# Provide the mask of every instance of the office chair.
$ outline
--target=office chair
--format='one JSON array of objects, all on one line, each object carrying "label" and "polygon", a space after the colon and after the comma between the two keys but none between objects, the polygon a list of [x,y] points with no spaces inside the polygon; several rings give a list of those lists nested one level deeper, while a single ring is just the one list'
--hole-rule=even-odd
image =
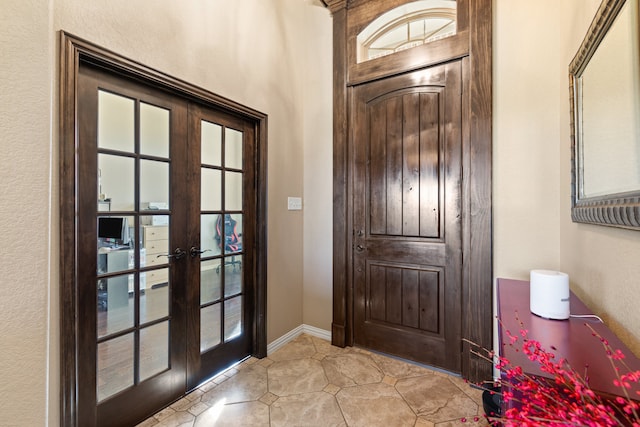
[{"label": "office chair", "polygon": [[[224,253],[227,254],[234,253],[242,251],[242,243],[240,240],[240,234],[237,233],[237,221],[232,218],[230,214],[226,214],[222,215],[219,215],[216,224],[216,235],[215,237],[218,242],[218,246],[222,248],[224,243]],[[232,266],[234,271],[241,268],[241,260],[236,260],[235,254],[229,262],[225,262],[224,266]],[[216,272],[219,273],[220,265],[216,268]]]}]

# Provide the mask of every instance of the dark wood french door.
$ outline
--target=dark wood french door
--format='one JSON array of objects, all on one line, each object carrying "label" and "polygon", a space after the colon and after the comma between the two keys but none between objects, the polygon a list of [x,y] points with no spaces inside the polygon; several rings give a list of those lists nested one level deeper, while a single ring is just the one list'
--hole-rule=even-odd
[{"label": "dark wood french door", "polygon": [[250,354],[252,350],[252,334],[255,310],[254,301],[254,248],[256,224],[252,222],[256,217],[255,193],[256,168],[246,166],[252,164],[250,153],[255,151],[255,130],[252,123],[229,114],[192,103],[189,107],[189,182],[192,198],[188,215],[188,234],[190,258],[190,283],[195,285],[188,288],[187,299],[188,314],[187,333],[187,388],[192,389],[215,373]]},{"label": "dark wood french door", "polygon": [[461,230],[462,194],[462,62],[458,61],[357,86],[353,92],[354,145],[353,162],[354,184],[353,211],[354,343],[363,346],[457,372],[461,372],[462,234]]},{"label": "dark wood french door", "polygon": [[83,63],[78,73],[76,193],[77,254],[75,292],[77,300],[77,425],[133,426],[223,369],[251,354],[255,348],[257,206],[256,123],[243,117]]}]

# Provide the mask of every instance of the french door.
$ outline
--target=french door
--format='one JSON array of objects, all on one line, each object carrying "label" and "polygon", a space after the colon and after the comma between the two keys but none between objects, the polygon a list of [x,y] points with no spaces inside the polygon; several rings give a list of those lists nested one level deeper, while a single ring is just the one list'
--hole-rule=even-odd
[{"label": "french door", "polygon": [[63,342],[63,354],[75,355],[75,378],[62,378],[63,387],[75,387],[75,415],[63,414],[63,421],[83,425],[135,425],[224,368],[249,355],[262,355],[263,332],[257,322],[260,261],[256,255],[260,232],[258,225],[260,198],[257,121],[141,81],[110,72],[87,63],[80,63],[77,76],[77,111],[74,171],[63,171],[63,187],[74,189],[75,207],[72,219],[62,213],[63,230],[75,227],[74,236],[63,236],[63,253],[74,254],[74,280],[63,282],[62,296],[70,295],[76,316],[72,323],[63,321],[63,334],[75,333],[75,339]]},{"label": "french door", "polygon": [[190,176],[189,182],[194,199],[188,217],[189,255],[193,259],[190,272],[191,282],[200,285],[188,288],[188,345],[187,388],[191,389],[223,367],[250,354],[254,293],[252,270],[244,267],[254,265],[252,244],[255,240],[255,224],[251,223],[255,210],[254,197],[245,197],[245,192],[254,192],[255,169],[244,166],[248,163],[244,153],[253,151],[255,138],[252,124],[221,112],[212,110],[192,103],[189,108],[189,154]]},{"label": "french door", "polygon": [[[185,392],[186,348],[186,314],[187,264],[185,227],[188,201],[186,174],[187,154],[177,141],[186,141],[187,103],[158,91],[140,90],[133,83],[88,66],[80,68],[78,87],[78,187],[77,191],[78,263],[79,340],[78,404],[80,423],[132,425],[143,413],[151,413],[160,402],[170,402]],[[161,238],[152,240],[151,231]]]}]

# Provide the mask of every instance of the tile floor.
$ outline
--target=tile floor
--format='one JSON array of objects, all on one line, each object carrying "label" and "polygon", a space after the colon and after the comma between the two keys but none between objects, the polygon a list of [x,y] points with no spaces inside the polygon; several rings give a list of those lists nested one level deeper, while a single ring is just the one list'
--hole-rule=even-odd
[{"label": "tile floor", "polygon": [[139,427],[157,426],[188,427],[219,426],[305,426],[364,426],[368,427],[433,426],[487,426],[482,416],[481,391],[471,387],[460,378],[357,348],[339,348],[322,339],[303,334],[262,360],[251,358],[208,382],[174,404],[141,423]]}]

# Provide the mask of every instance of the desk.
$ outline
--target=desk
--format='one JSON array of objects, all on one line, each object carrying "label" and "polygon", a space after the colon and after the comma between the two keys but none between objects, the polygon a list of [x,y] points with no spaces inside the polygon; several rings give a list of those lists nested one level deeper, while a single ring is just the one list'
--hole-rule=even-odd
[{"label": "desk", "polygon": [[[593,336],[591,331],[584,323],[588,323],[596,332],[609,341],[610,346],[615,350],[620,349],[626,356],[625,361],[631,370],[640,370],[640,360],[610,331],[606,325],[596,320],[573,318],[566,320],[548,320],[530,313],[529,298],[529,282],[507,279],[497,279],[497,306],[499,323],[499,348],[502,356],[506,357],[514,366],[521,366],[527,374],[550,378],[551,375],[541,372],[537,363],[531,361],[521,352],[522,344],[521,338],[512,348],[506,330],[517,336],[523,327],[528,330],[528,338],[539,341],[543,349],[554,353],[557,359],[565,358],[574,370],[583,375],[584,367],[588,365],[591,389],[603,396],[620,396],[620,389],[613,384],[614,372],[609,359],[599,339]],[[594,314],[571,291],[570,300],[570,311],[572,315]],[[633,383],[630,396],[639,396],[634,393],[640,389],[639,383]],[[552,345],[558,350],[551,350]]]},{"label": "desk", "polygon": [[[133,250],[128,247],[115,249],[105,248],[99,248],[98,253],[98,270],[100,274],[125,271],[133,268]],[[114,309],[120,307],[125,307],[128,305],[130,281],[130,275],[122,275],[105,279],[100,279],[105,281],[106,300],[103,308],[108,309]]]}]

